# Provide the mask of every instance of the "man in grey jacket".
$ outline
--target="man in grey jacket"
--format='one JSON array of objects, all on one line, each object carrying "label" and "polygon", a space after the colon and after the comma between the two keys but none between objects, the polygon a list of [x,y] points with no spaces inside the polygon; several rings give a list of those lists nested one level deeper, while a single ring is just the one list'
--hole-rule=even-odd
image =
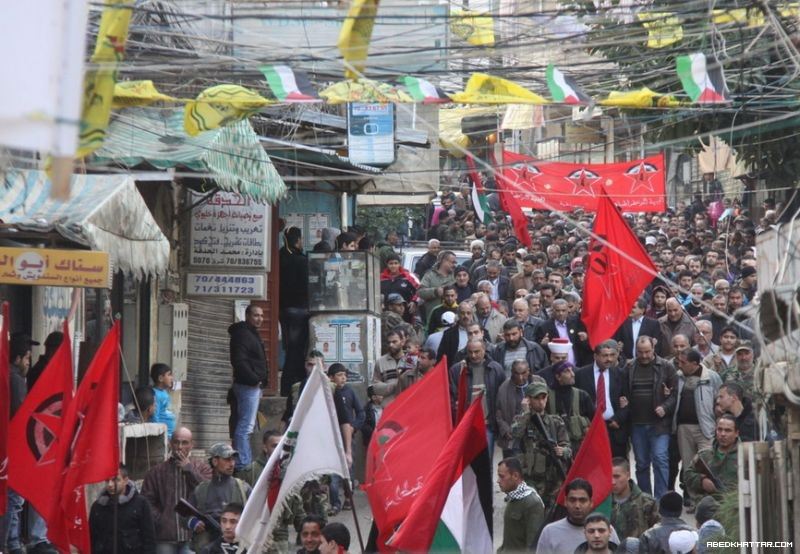
[{"label": "man in grey jacket", "polygon": [[673,429],[677,429],[678,446],[684,471],[688,468],[698,451],[711,447],[715,432],[715,400],[721,385],[721,379],[717,373],[702,365],[701,354],[694,350],[683,351],[677,358],[678,368],[677,402],[673,419]]},{"label": "man in grey jacket", "polygon": [[682,530],[695,530],[680,517],[682,513],[682,503],[680,495],[673,490],[663,495],[659,502],[659,512],[661,516],[661,521],[643,533],[640,538],[639,553],[658,554],[666,554],[670,552],[669,541],[670,534],[675,531]]}]

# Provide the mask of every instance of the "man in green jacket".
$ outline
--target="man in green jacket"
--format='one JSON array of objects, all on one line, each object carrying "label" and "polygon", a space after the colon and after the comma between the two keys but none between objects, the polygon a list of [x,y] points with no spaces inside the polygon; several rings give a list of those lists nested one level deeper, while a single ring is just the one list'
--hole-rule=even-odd
[{"label": "man in green jacket", "polygon": [[498,477],[497,482],[502,492],[506,493],[506,506],[504,514],[504,522],[503,541],[498,552],[519,552],[531,550],[538,535],[540,529],[544,522],[544,504],[536,491],[525,483],[522,473],[522,467],[518,458],[510,457],[499,462],[497,473]]},{"label": "man in green jacket", "polygon": [[[732,414],[726,413],[717,418],[715,433],[715,439],[711,449],[701,450],[694,458],[691,465],[685,471],[685,479],[686,485],[690,492],[699,498],[709,494],[719,501],[723,493],[734,490],[738,487],[738,452],[739,432],[736,419]],[[703,460],[721,486],[717,486],[711,476],[705,474],[698,469],[698,460]]]},{"label": "man in green jacket", "polygon": [[657,503],[652,496],[644,492],[631,480],[630,465],[627,459],[616,457],[612,459],[612,487],[613,499],[611,519],[612,524],[620,539],[631,537],[638,538],[648,529],[660,521]]}]

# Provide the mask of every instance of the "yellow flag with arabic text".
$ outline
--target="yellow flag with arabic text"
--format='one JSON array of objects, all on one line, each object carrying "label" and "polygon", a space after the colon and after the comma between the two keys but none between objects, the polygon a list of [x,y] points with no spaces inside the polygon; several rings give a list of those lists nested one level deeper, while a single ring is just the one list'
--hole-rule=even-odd
[{"label": "yellow flag with arabic text", "polygon": [[677,107],[691,105],[677,100],[674,96],[658,94],[645,86],[640,89],[632,91],[614,91],[610,92],[607,98],[599,101],[600,105],[608,107],[630,108],[634,109],[639,108],[664,108]]},{"label": "yellow flag with arabic text", "polygon": [[547,99],[509,80],[481,73],[473,73],[469,80],[464,91],[452,94],[451,98],[453,102],[467,104],[550,104]]},{"label": "yellow flag with arabic text", "polygon": [[105,137],[110,117],[117,74],[117,65],[123,59],[134,0],[106,0],[100,23],[95,49],[90,61],[96,68],[87,71],[84,80],[84,86],[77,158],[83,158],[101,146]]},{"label": "yellow flag with arabic text", "polygon": [[344,59],[352,68],[345,66],[345,78],[354,79],[361,77],[364,71],[378,6],[378,0],[353,0],[352,4],[344,21],[338,38],[337,45]]},{"label": "yellow flag with arabic text", "polygon": [[477,46],[494,46],[495,42],[494,29],[494,18],[490,15],[480,12],[474,11],[453,9],[451,12],[451,17],[450,30],[458,37],[472,45]]},{"label": "yellow flag with arabic text", "polygon": [[173,102],[177,100],[176,98],[160,93],[156,88],[152,80],[138,80],[136,81],[129,81],[119,82],[115,84],[112,108],[121,108],[139,106],[146,106],[158,102]]},{"label": "yellow flag with arabic text", "polygon": [[252,90],[238,85],[226,84],[211,87],[206,89],[199,94],[196,99],[187,102],[184,114],[184,129],[191,136],[195,136],[201,132],[218,128],[253,115],[261,108],[274,102],[268,100]]},{"label": "yellow flag with arabic text", "polygon": [[651,12],[645,12],[636,14],[639,20],[648,32],[648,40],[646,44],[648,48],[657,49],[666,47],[676,43],[683,39],[683,30],[680,19],[676,15],[671,13]]}]

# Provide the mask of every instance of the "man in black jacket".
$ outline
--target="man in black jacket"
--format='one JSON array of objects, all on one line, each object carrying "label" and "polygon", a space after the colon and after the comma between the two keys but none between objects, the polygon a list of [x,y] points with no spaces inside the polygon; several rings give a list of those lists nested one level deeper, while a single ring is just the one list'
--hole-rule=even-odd
[{"label": "man in black jacket", "polygon": [[309,302],[308,287],[308,260],[303,251],[303,241],[301,231],[295,227],[290,227],[284,231],[284,247],[279,250],[279,275],[280,279],[279,296],[279,317],[282,333],[283,348],[286,354],[281,379],[281,396],[288,396],[293,383],[302,381],[305,376],[304,360],[308,339],[308,306]]},{"label": "man in black jacket", "polygon": [[262,325],[264,317],[262,308],[252,303],[245,310],[245,321],[236,323],[227,328],[230,335],[230,358],[234,376],[233,390],[236,401],[236,421],[233,436],[233,446],[239,453],[236,469],[239,470],[252,462],[250,439],[254,427],[261,394],[261,387],[267,380],[267,365],[264,347],[257,329]]},{"label": "man in black jacket", "polygon": [[542,347],[535,343],[523,338],[522,326],[516,318],[508,318],[503,326],[503,333],[504,341],[496,345],[491,357],[504,369],[506,377],[510,376],[512,363],[519,359],[527,361],[529,368],[535,372],[541,371],[547,364],[547,357]]},{"label": "man in black jacket", "polygon": [[647,307],[647,303],[643,298],[639,298],[635,303],[628,317],[618,330],[614,337],[617,341],[622,343],[622,354],[626,360],[632,360],[635,356],[635,344],[639,336],[648,336],[656,340],[656,354],[660,356],[662,351],[661,328],[658,320],[644,316]]},{"label": "man in black jacket", "polygon": [[129,479],[127,469],[122,465],[114,478],[108,480],[106,489],[92,506],[89,518],[92,551],[97,554],[155,554],[156,548],[154,524],[150,507],[145,498],[138,493],[135,486]]},{"label": "man in black jacket", "polygon": [[[607,340],[600,343],[595,347],[594,360],[592,364],[579,368],[575,375],[575,385],[587,392],[597,407],[601,409],[609,434],[613,457],[620,457],[627,458],[629,433],[628,428],[629,409],[628,402],[629,395],[628,388],[628,380],[625,372],[618,368],[617,364],[619,355],[617,342],[613,340]],[[601,382],[605,398],[598,400],[596,392],[600,389]]]},{"label": "man in black jacket", "polygon": [[552,302],[551,311],[552,316],[541,324],[536,331],[536,342],[544,348],[548,349],[549,342],[558,338],[567,339],[571,345],[571,351],[566,359],[578,367],[591,363],[591,352],[588,341],[588,336],[585,327],[578,317],[570,317],[568,304],[565,300],[557,299]]}]

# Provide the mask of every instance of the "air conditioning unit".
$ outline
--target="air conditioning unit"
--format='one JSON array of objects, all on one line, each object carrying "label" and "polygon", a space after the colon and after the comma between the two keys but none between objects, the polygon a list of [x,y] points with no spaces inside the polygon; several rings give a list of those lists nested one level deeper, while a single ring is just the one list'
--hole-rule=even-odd
[{"label": "air conditioning unit", "polygon": [[175,382],[181,382],[186,380],[188,361],[188,305],[184,303],[174,303],[159,306],[158,331],[157,361],[168,364],[172,369]]}]

